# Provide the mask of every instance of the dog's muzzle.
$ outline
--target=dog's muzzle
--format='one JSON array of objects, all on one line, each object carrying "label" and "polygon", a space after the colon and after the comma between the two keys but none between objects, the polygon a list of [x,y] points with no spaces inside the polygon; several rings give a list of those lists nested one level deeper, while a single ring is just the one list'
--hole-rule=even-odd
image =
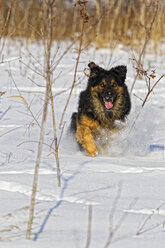
[{"label": "dog's muzzle", "polygon": [[104,105],[106,109],[107,110],[111,110],[113,108],[114,104],[114,97],[111,91],[107,91],[109,92],[106,92],[106,94],[103,98]]}]

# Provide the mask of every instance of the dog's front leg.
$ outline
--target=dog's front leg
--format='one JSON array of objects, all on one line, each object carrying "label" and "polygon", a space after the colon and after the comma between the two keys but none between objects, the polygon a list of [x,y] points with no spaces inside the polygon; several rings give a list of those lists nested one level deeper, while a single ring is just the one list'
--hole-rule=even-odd
[{"label": "dog's front leg", "polygon": [[98,149],[96,145],[90,128],[87,126],[79,124],[77,127],[76,136],[77,141],[82,145],[85,150],[91,157],[95,157],[98,153]]}]

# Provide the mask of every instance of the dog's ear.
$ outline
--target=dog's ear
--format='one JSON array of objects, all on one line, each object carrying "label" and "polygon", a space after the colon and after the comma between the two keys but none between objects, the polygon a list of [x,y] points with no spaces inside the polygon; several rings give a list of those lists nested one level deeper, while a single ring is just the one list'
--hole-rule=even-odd
[{"label": "dog's ear", "polygon": [[120,76],[122,84],[123,83],[124,83],[126,78],[127,68],[126,66],[123,65],[117,66],[109,70],[116,73]]},{"label": "dog's ear", "polygon": [[105,69],[103,69],[97,65],[93,62],[90,62],[88,65],[88,66],[90,69],[90,77],[95,78],[93,77],[97,77],[98,74],[104,70]]}]

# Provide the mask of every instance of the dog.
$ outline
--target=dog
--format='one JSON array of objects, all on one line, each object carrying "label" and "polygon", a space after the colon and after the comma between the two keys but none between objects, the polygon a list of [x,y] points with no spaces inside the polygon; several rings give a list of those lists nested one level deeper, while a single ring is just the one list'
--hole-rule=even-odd
[{"label": "dog", "polygon": [[127,87],[125,83],[126,75],[127,71],[127,67],[123,65],[120,65],[110,69],[111,70],[106,70],[100,67],[93,62],[91,62],[87,65],[90,69],[90,73],[88,83],[86,89],[80,93],[78,109],[78,112],[73,113],[71,119],[71,130],[74,134],[76,138],[77,142],[86,152],[89,156],[94,157],[98,154],[99,150],[97,143],[97,138],[102,136],[103,130],[106,130],[106,136],[118,131],[115,125],[115,121],[118,120],[125,121],[126,117],[129,113],[131,108],[131,103],[130,98]]}]

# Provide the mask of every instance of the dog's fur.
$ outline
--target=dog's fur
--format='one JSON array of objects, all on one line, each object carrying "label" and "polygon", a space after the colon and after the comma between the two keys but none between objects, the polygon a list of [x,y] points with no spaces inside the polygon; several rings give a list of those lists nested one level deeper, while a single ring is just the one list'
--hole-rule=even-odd
[{"label": "dog's fur", "polygon": [[116,129],[115,125],[115,121],[118,120],[124,121],[126,116],[129,114],[131,107],[130,99],[126,84],[125,83],[127,68],[123,65],[112,68],[108,71],[98,66],[93,62],[88,65],[90,69],[90,74],[86,90],[81,92],[79,99],[78,113],[72,113],[71,124],[71,129],[75,135],[77,141],[80,146],[84,148],[87,153],[88,154],[93,157],[97,155],[98,151],[98,148],[96,144],[96,138],[101,134],[103,130],[107,130],[109,133],[113,133]]}]

